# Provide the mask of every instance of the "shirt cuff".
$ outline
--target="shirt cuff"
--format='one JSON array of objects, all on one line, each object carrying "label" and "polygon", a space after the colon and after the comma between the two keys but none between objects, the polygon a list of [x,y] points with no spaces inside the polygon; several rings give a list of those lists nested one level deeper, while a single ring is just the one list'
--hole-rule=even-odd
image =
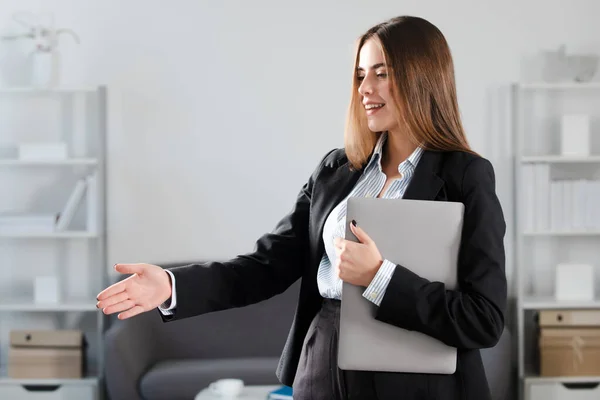
[{"label": "shirt cuff", "polygon": [[158,307],[162,314],[165,315],[172,315],[177,303],[176,292],[176,285],[175,278],[172,272],[168,270],[164,270],[169,274],[171,280],[172,292],[170,306],[168,300],[162,304]]},{"label": "shirt cuff", "polygon": [[397,265],[388,260],[384,260],[377,273],[372,281],[363,293],[363,297],[370,301],[378,306],[380,305],[385,293]]}]

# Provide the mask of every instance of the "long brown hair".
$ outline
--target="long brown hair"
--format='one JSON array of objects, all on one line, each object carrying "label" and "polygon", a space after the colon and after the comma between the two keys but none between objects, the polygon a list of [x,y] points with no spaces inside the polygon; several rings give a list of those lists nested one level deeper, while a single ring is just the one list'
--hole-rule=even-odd
[{"label": "long brown hair", "polygon": [[367,40],[374,38],[380,43],[388,70],[392,95],[398,107],[399,126],[404,129],[410,141],[429,150],[446,151],[464,151],[473,153],[465,136],[460,116],[456,92],[454,69],[451,53],[445,38],[438,28],[422,18],[410,16],[400,16],[376,25],[363,34],[357,41],[351,99],[347,118],[345,134],[345,150],[352,167],[360,169],[367,161],[381,132],[373,132],[368,128],[366,114],[358,89],[360,85],[356,72],[358,67],[360,50]]}]

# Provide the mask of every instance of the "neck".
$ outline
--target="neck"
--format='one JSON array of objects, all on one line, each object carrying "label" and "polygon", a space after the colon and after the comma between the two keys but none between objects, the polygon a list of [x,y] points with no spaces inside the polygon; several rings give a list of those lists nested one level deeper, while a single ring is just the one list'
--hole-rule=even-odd
[{"label": "neck", "polygon": [[383,159],[386,167],[395,168],[409,157],[415,150],[418,147],[410,141],[406,136],[397,132],[388,132],[388,137],[383,152]]}]

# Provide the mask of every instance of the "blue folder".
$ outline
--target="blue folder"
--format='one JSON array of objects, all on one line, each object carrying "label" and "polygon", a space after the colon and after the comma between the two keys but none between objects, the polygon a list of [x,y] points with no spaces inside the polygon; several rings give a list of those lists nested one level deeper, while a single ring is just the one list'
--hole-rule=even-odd
[{"label": "blue folder", "polygon": [[292,396],[293,392],[291,387],[287,386],[283,386],[269,393],[267,400],[292,400]]}]

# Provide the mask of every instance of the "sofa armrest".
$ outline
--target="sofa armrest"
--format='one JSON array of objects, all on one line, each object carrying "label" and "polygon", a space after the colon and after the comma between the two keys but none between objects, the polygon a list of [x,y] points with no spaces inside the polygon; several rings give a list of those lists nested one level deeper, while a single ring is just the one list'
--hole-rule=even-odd
[{"label": "sofa armrest", "polygon": [[105,333],[105,372],[107,391],[111,399],[119,399],[142,400],[139,389],[139,384],[144,375],[160,358],[162,351],[157,350],[157,341],[152,326],[160,319],[152,312],[147,312],[124,321],[116,320]]},{"label": "sofa armrest", "polygon": [[514,389],[514,384],[513,379],[514,373],[512,365],[512,334],[506,326],[498,343],[494,347],[481,350],[482,359],[493,400],[508,400],[513,398],[512,394]]}]

